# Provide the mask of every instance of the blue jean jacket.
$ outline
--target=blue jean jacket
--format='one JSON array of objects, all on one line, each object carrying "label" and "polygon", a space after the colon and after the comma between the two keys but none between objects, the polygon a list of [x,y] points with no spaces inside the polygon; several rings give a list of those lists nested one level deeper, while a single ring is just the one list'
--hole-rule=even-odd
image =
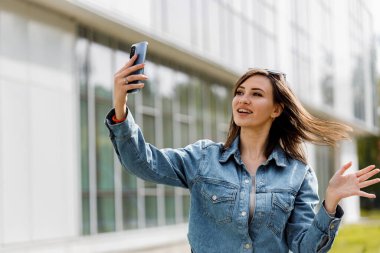
[{"label": "blue jean jacket", "polygon": [[331,217],[322,206],[317,214],[314,210],[318,202],[317,180],[314,171],[307,165],[286,156],[283,150],[278,146],[264,163],[258,169],[256,175],[256,200],[253,220],[249,221],[249,202],[252,183],[251,177],[241,159],[239,149],[239,137],[235,140],[230,148],[223,150],[221,143],[217,143],[207,140],[201,140],[184,148],[176,149],[159,149],[145,142],[141,129],[135,123],[131,113],[128,113],[127,120],[121,123],[113,124],[111,119],[115,110],[111,110],[106,118],[106,122],[114,148],[124,168],[139,177],[145,180],[163,184],[188,188],[191,195],[188,238],[193,253],[250,253],[254,252],[265,253],[286,253],[290,251],[295,253],[308,252],[327,252],[331,247],[340,223],[344,211],[338,206],[335,217]]}]

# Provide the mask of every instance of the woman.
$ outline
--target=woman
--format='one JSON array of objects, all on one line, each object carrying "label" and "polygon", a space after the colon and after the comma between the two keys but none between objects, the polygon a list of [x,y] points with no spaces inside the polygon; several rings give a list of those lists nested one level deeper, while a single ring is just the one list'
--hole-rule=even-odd
[{"label": "woman", "polygon": [[114,75],[114,109],[107,115],[106,122],[116,152],[121,162],[126,169],[143,179],[164,184],[188,188],[191,194],[191,201],[188,238],[193,253],[274,252],[327,252],[331,247],[344,212],[338,204],[341,199],[355,195],[370,198],[376,198],[373,194],[364,193],[361,188],[378,183],[380,179],[368,179],[380,171],[372,165],[353,173],[344,173],[352,164],[347,162],[332,178],[326,190],[326,197],[319,211],[315,213],[314,209],[318,202],[317,180],[314,171],[307,164],[302,148],[302,142],[307,141],[317,144],[334,145],[337,141],[348,138],[349,127],[338,123],[323,121],[312,116],[305,110],[287,86],[284,74],[260,69],[251,69],[240,78],[235,85],[232,106],[233,113],[229,131],[225,145],[207,140],[202,140],[181,149],[158,149],[144,141],[143,135],[126,106],[128,90],[143,88],[144,83],[125,85],[129,82],[147,80],[146,75],[130,75],[135,71],[144,67],[143,63],[132,67],[136,55]]}]

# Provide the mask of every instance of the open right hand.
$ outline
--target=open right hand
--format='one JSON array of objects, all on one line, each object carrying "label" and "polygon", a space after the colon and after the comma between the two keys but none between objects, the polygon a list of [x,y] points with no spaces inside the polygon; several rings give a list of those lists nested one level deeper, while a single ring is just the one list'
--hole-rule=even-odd
[{"label": "open right hand", "polygon": [[374,184],[380,183],[380,178],[369,179],[380,172],[380,170],[373,165],[368,166],[358,171],[349,173],[345,173],[351,166],[353,162],[349,162],[336,172],[329,182],[326,192],[325,202],[325,206],[326,210],[330,213],[334,212],[340,200],[352,196],[357,196],[369,198],[376,198],[375,194],[371,194],[361,190],[361,189]]},{"label": "open right hand", "polygon": [[126,117],[126,106],[128,93],[128,90],[144,88],[144,83],[140,82],[136,84],[128,84],[128,82],[147,80],[148,78],[145,74],[131,75],[134,71],[144,68],[144,64],[140,64],[133,66],[133,64],[137,58],[137,55],[134,55],[120,70],[115,73],[114,78],[114,105],[116,117],[118,119],[122,119]]}]

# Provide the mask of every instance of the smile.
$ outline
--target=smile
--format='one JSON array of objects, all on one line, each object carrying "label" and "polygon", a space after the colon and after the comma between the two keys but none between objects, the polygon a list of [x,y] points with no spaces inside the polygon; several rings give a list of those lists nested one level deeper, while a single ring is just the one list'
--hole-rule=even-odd
[{"label": "smile", "polygon": [[247,109],[238,109],[237,111],[240,113],[252,114],[253,112]]}]

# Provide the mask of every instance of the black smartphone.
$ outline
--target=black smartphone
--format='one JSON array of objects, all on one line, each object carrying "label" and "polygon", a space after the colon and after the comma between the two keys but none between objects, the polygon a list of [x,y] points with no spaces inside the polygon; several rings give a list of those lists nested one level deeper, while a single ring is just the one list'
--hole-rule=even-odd
[{"label": "black smartphone", "polygon": [[[133,65],[135,65],[140,64],[145,62],[146,55],[148,46],[148,42],[146,41],[142,41],[144,42],[139,42],[132,45],[130,51],[130,58],[131,58],[136,54],[137,54],[137,58],[135,61]],[[131,73],[131,75],[142,74],[144,73],[144,69],[140,69],[136,71]],[[139,91],[141,89],[131,89],[133,90],[129,90],[128,93],[135,93]],[[129,84],[135,84],[139,82],[140,81],[131,81],[133,82],[129,82]]]}]

